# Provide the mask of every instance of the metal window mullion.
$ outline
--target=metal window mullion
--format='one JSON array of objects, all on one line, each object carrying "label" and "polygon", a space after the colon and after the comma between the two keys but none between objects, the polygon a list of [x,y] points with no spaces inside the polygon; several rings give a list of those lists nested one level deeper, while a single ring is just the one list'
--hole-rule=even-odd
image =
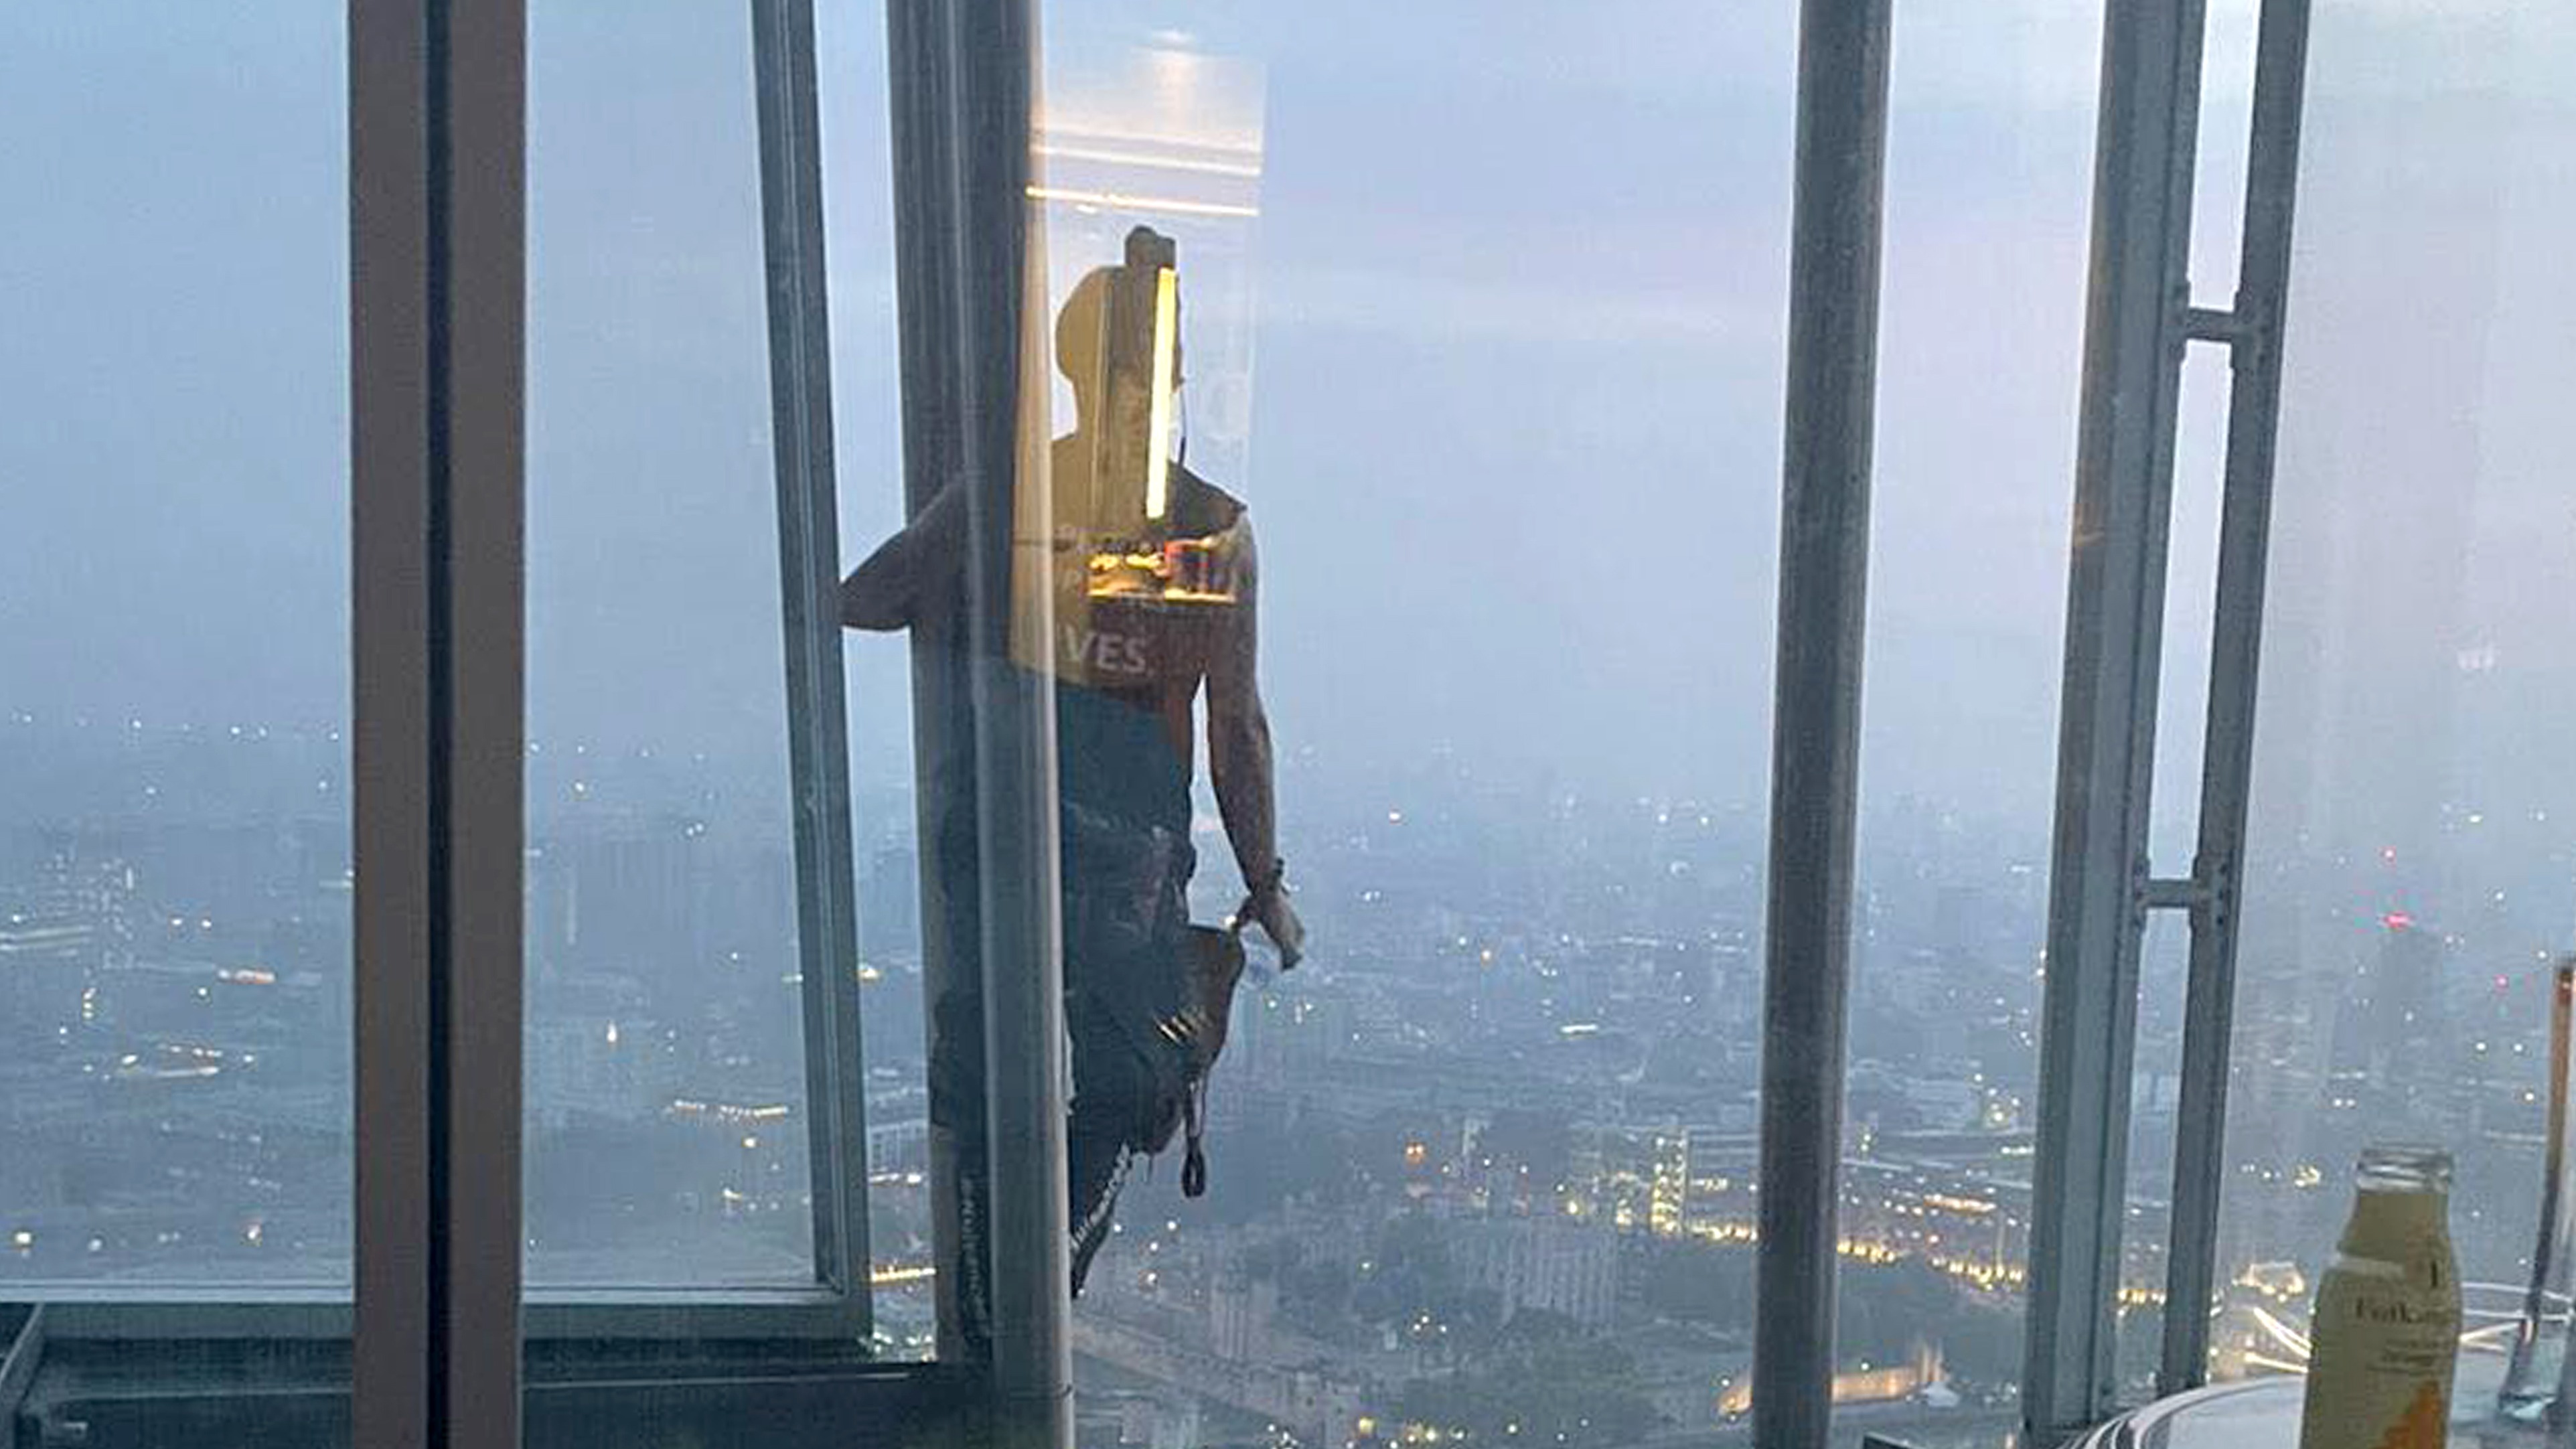
[{"label": "metal window mullion", "polygon": [[517,1442],[522,1294],[525,763],[525,0],[447,0],[433,8],[446,22],[448,129],[446,315],[446,609],[434,650],[450,682],[446,837],[449,889],[441,905],[451,953],[440,975],[446,986],[447,1168],[449,1422],[453,1449],[497,1449]]},{"label": "metal window mullion", "polygon": [[2159,1392],[2173,1394],[2205,1383],[2223,1181],[2228,1080],[2274,468],[2311,0],[2263,0],[2257,44],[2238,294],[2228,335],[2233,369],[2226,456],[2193,908]]},{"label": "metal window mullion", "polygon": [[857,982],[857,929],[838,595],[838,531],[832,426],[828,301],[812,0],[752,0],[752,13],[785,665],[795,842],[800,978],[816,1276],[845,1300],[844,1324],[854,1336],[865,1336],[871,1323],[864,1085]]},{"label": "metal window mullion", "polygon": [[352,525],[356,1215],[353,1438],[376,1449],[508,1449],[519,1424],[523,759],[524,7],[520,0],[350,0]]},{"label": "metal window mullion", "polygon": [[2203,0],[2144,0],[2106,10],[2066,638],[2044,999],[2023,1413],[2035,1440],[2045,1443],[2106,1416],[2115,1405],[2114,1354],[2132,1071],[2176,416],[2188,296],[2186,275],[2203,28]]},{"label": "metal window mullion", "polygon": [[[1028,252],[1026,200],[1037,22],[1025,0],[995,5],[890,5],[889,28],[908,509],[917,512],[951,482],[964,484],[970,559],[967,620],[929,620],[914,630],[915,736],[920,757],[926,988],[932,995],[932,1034],[965,1024],[939,1019],[963,946],[945,939],[947,891],[976,891],[987,1081],[980,1085],[987,1138],[991,1189],[992,1364],[1003,1436],[1017,1442],[1070,1443],[1070,1355],[1064,1140],[1064,1060],[1052,697],[1042,679],[1015,669],[1009,658],[1014,497],[1044,480],[1021,477],[1020,390]],[[933,1131],[934,1206],[942,1265],[957,1262],[956,1143]],[[946,830],[967,803],[945,792],[971,789],[976,841],[971,882],[942,855]],[[960,731],[972,738],[970,781],[936,769]],[[953,1286],[942,1278],[941,1353],[959,1347]]]},{"label": "metal window mullion", "polygon": [[[958,107],[952,119],[956,312],[960,322],[961,476],[966,485],[968,655],[972,669],[978,889],[984,998],[996,1436],[1003,1445],[1069,1449],[1073,1441],[1066,1130],[1067,1057],[1062,992],[1055,697],[1045,662],[1014,663],[1016,523],[1021,508],[1046,514],[1045,438],[1023,432],[1023,407],[1045,401],[1023,397],[1024,345],[1045,299],[1032,296],[1029,182],[1037,28],[1032,0],[948,6],[948,45]],[[1034,637],[1044,645],[1052,626],[1042,618]],[[1032,596],[1042,610],[1052,593],[1040,586]]]},{"label": "metal window mullion", "polygon": [[431,1229],[426,1184],[429,1172],[429,796],[428,389],[428,71],[422,7],[404,0],[352,0],[349,11],[352,327],[353,924],[354,1212],[353,1428],[394,1449],[426,1449],[432,1292],[419,1267]]},{"label": "metal window mullion", "polygon": [[[959,331],[956,298],[954,151],[957,109],[944,0],[889,0],[886,13],[904,495],[906,516],[918,515],[961,470],[957,401]],[[943,1004],[951,1002],[961,958],[948,936],[947,890],[966,886],[939,857],[940,840],[953,806],[948,790],[972,791],[972,775],[956,770],[949,742],[969,737],[973,720],[961,653],[940,635],[946,621],[924,621],[911,635],[911,665],[917,849],[926,1045],[936,1059]],[[957,1300],[958,1276],[945,1268],[960,1261],[959,1142],[942,1124],[983,1108],[943,1100],[954,1084],[933,1073],[928,1147],[933,1259],[943,1269],[934,1282],[938,1358],[956,1362],[966,1351]],[[980,1018],[960,1026],[981,1036]],[[942,776],[942,758],[950,760],[953,774]]]},{"label": "metal window mullion", "polygon": [[1830,1437],[1839,1176],[1866,590],[1891,6],[1888,0],[1806,0],[1801,13],[1767,911],[1754,1409],[1756,1441],[1785,1449],[1822,1449]]}]

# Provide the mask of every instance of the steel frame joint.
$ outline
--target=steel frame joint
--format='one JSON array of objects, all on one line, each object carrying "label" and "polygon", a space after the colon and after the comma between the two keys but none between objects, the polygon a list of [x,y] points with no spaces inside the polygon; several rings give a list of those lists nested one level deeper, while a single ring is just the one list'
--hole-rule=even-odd
[{"label": "steel frame joint", "polygon": [[2253,339],[2254,330],[2241,312],[2197,306],[2186,306],[2184,313],[2183,335],[2190,341],[2207,342],[2235,348]]}]

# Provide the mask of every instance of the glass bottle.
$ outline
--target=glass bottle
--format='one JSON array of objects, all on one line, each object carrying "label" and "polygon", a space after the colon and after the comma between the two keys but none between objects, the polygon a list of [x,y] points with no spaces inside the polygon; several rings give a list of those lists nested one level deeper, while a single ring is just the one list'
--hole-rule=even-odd
[{"label": "glass bottle", "polygon": [[2559,1408],[2565,1397],[2562,1375],[2576,1365],[2569,1363],[2571,1260],[2576,1260],[2576,1243],[2570,1243],[2576,1208],[2568,1189],[2567,1166],[2571,1006],[2576,1004],[2576,955],[2561,959],[2552,975],[2552,1012],[2547,1109],[2536,1240],[2529,1282],[2497,1411],[2506,1421],[2567,1426],[2568,1415]]},{"label": "glass bottle", "polygon": [[2438,1449],[2445,1443],[2461,1313],[2460,1285],[2447,1222],[2452,1159],[2446,1151],[2425,1147],[2378,1146],[2365,1149],[2359,1164],[2354,1207],[2317,1295],[2300,1449]]}]

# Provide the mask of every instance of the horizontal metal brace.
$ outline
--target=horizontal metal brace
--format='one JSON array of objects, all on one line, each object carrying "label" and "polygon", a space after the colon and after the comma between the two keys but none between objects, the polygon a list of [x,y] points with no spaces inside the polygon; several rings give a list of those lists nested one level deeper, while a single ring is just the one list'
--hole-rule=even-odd
[{"label": "horizontal metal brace", "polygon": [[2191,878],[2155,878],[2147,881],[2144,886],[2143,903],[2149,910],[2192,910],[2212,900],[2212,892],[2206,884]]},{"label": "horizontal metal brace", "polygon": [[2256,330],[2239,313],[2227,309],[2187,306],[2184,311],[2184,334],[2187,340],[2216,343],[2232,347],[2252,340]]}]

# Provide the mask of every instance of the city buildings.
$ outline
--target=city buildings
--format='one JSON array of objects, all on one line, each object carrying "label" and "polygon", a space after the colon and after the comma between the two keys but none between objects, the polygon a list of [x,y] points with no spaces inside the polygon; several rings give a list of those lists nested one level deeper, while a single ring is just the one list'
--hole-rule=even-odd
[{"label": "city buildings", "polygon": [[[0,1106],[0,1443],[174,1444],[983,1442],[993,1413],[1040,1405],[1051,1449],[1802,1445],[1870,1430],[1925,1449],[2043,1440],[2190,1381],[2299,1371],[2307,1309],[2364,1144],[2404,1136],[2456,1154],[2455,1232],[2483,1344],[2513,1324],[2549,1141],[2546,990],[2576,899],[2563,427],[2570,26],[2543,11],[2431,17],[2318,0],[2303,153],[2251,109],[2294,6],[1900,12],[1885,153],[1884,265],[1842,289],[1782,286],[1879,245],[1792,246],[1799,109],[1790,11],[1320,6],[1287,22],[1243,6],[570,7],[357,2],[311,7],[22,7],[0,23],[0,111],[38,143],[0,156]],[[1006,1151],[991,1202],[960,1193],[960,1115],[1043,1141],[1065,1105],[1045,990],[993,1009],[993,1080],[940,1080],[928,1039],[967,959],[1025,988],[1055,959],[1043,703],[933,647],[841,637],[838,574],[956,479],[1017,485],[1011,355],[1139,221],[1175,240],[1181,461],[1247,502],[1263,540],[1261,676],[1277,754],[1281,852],[1314,949],[1288,973],[1260,945],[1207,1099],[1209,1192],[1187,1195],[1172,1155],[1140,1164],[1080,1305],[1055,1301],[1046,1152]],[[1816,370],[1782,368],[1782,328],[1843,327],[1847,413],[1782,449],[1782,413],[1817,420]],[[1218,800],[1196,799],[1189,916],[1219,923],[1244,900]],[[969,1220],[998,1237],[999,1346],[977,1353],[955,1265]],[[1868,476],[1873,523],[1803,532],[1783,506]],[[1774,745],[1861,763],[1838,791],[1765,769]],[[1870,589],[1776,549],[1782,522],[1870,567]],[[1855,665],[1815,715],[1778,690],[1820,658]],[[1765,832],[1853,826],[1847,874]],[[1779,1002],[1822,982],[1843,1005],[1786,1026]],[[1781,474],[1874,434],[1875,465]],[[1885,344],[1850,333],[1859,296],[1884,304]],[[1794,1258],[1831,1291],[1761,1291]],[[1783,929],[1782,881],[1827,897]],[[2248,394],[2218,407],[2218,347]]]}]

